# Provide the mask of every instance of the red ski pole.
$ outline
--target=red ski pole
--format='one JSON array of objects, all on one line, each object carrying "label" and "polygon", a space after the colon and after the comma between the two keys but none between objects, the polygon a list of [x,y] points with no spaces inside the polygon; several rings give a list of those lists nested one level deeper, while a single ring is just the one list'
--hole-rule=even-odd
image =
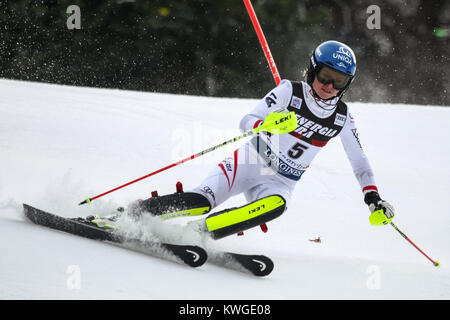
[{"label": "red ski pole", "polygon": [[415,244],[393,223],[391,221],[390,223],[394,228],[394,229],[398,231],[402,237],[403,237],[412,245],[421,253],[430,261],[432,262],[434,266],[438,267],[440,266],[440,262],[432,259],[426,254]]},{"label": "red ski pole", "polygon": [[274,60],[260,25],[255,12],[251,3],[250,0],[243,0],[255,30],[267,60],[273,76],[277,86],[281,81],[281,79]]},{"label": "red ski pole", "polygon": [[255,129],[247,132],[239,136],[212,147],[179,161],[171,164],[153,172],[129,182],[93,197],[89,197],[84,200],[78,204],[81,205],[88,203],[103,196],[125,187],[152,176],[169,169],[201,156],[205,154],[215,150],[221,147],[228,145],[246,137],[256,133]]},{"label": "red ski pole", "polygon": [[179,165],[208,153],[252,135],[257,134],[262,131],[266,131],[275,134],[287,133],[293,131],[297,125],[297,121],[294,112],[286,113],[274,112],[267,116],[262,125],[244,133],[241,135],[226,141],[222,143],[204,150],[179,161],[134,180],[112,189],[96,196],[87,198],[78,205],[82,205],[90,202],[105,195],[152,176],[176,166]]}]

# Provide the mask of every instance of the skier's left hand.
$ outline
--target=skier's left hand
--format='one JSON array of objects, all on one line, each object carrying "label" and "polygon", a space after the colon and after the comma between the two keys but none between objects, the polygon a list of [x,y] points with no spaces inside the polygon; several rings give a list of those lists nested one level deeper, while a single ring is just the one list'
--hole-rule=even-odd
[{"label": "skier's left hand", "polygon": [[366,194],[364,200],[369,207],[371,214],[369,220],[372,225],[385,225],[391,222],[394,217],[395,213],[395,209],[388,201],[382,200],[377,192],[373,191]]}]

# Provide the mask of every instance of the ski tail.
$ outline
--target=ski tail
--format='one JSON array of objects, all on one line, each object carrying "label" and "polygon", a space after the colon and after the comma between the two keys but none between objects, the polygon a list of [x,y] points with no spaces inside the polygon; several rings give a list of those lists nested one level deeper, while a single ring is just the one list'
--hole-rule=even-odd
[{"label": "ski tail", "polygon": [[212,251],[208,251],[209,262],[219,266],[238,271],[252,274],[259,277],[263,277],[268,275],[272,272],[274,268],[274,264],[272,260],[266,256],[262,255],[258,255],[242,254],[230,252],[220,251]]},{"label": "ski tail", "polygon": [[254,275],[257,276],[265,276],[269,274],[273,271],[274,267],[273,261],[269,258],[263,255],[249,255],[233,253],[227,253],[243,267]]}]

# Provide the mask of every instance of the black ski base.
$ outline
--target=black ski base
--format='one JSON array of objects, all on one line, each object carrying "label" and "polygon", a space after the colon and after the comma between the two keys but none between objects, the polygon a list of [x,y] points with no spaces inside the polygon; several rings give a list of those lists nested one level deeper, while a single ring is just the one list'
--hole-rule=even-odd
[{"label": "black ski base", "polygon": [[132,249],[155,256],[162,258],[167,258],[167,253],[174,258],[174,261],[180,260],[187,265],[194,267],[198,267],[204,264],[207,259],[207,253],[203,248],[191,245],[183,245],[139,240],[127,238],[114,231],[106,230],[75,219],[66,218],[43,211],[23,203],[24,212],[25,216],[31,221],[36,224],[86,238],[103,241],[107,241],[128,249]]}]

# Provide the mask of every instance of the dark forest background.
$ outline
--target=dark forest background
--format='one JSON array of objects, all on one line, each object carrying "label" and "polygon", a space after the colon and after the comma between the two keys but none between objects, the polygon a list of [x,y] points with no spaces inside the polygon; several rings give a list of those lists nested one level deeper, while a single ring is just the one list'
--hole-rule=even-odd
[{"label": "dark forest background", "polygon": [[[90,1],[86,0],[36,1],[17,0],[13,1],[0,1],[0,77],[5,78],[75,85],[212,96],[260,98],[274,86],[274,81],[242,0],[196,0],[182,1],[155,0],[151,1],[133,0]],[[282,78],[300,81],[312,50],[322,41],[336,39],[352,47],[357,57],[358,66],[357,77],[346,96],[347,101],[428,104],[450,106],[450,57],[450,1],[438,0],[413,0],[409,1],[389,0],[252,0],[253,4]],[[66,11],[70,5],[79,5],[81,12],[81,29],[68,30],[66,22],[70,15]],[[377,5],[381,11],[381,29],[369,29],[366,23],[371,14],[366,11],[370,5]]]}]

